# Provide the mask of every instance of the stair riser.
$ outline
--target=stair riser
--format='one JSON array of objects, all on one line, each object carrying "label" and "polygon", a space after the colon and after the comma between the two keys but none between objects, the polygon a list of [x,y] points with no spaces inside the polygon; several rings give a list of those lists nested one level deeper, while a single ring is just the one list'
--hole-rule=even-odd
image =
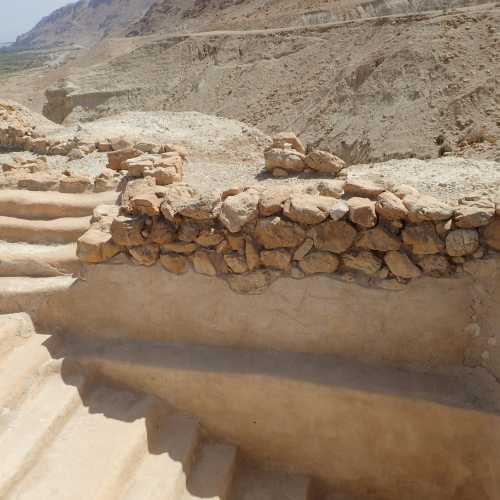
[{"label": "stair riser", "polygon": [[500,416],[410,397],[400,397],[379,391],[360,390],[347,386],[324,385],[254,373],[224,372],[176,366],[162,368],[141,366],[134,362],[120,361],[95,357],[85,362],[105,376],[166,399],[180,409],[198,417],[205,428],[215,436],[238,444],[245,455],[261,461],[266,460],[283,467],[316,477],[345,494],[364,496],[370,491],[387,500],[401,500],[401,485],[405,485],[405,500],[456,500],[455,491],[472,488],[483,493],[482,498],[500,499],[500,486],[490,471],[500,470]]},{"label": "stair riser", "polygon": [[39,260],[32,261],[24,260],[17,261],[13,259],[9,261],[0,261],[0,277],[14,277],[18,276],[35,277],[55,277],[67,274],[78,274],[81,268],[81,264],[76,257],[72,260],[70,259],[64,260],[48,260],[44,262]]}]

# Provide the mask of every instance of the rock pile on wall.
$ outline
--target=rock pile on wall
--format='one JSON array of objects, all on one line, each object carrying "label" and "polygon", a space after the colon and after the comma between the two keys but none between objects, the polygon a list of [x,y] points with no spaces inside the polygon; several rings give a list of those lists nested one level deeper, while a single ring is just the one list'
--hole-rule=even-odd
[{"label": "rock pile on wall", "polygon": [[[346,279],[358,277],[375,286],[391,287],[425,275],[444,277],[460,273],[469,261],[483,258],[500,251],[500,204],[493,199],[473,199],[452,207],[403,184],[390,190],[368,181],[331,179],[305,185],[297,184],[202,192],[182,182],[162,186],[154,175],[143,176],[150,166],[145,164],[142,155],[121,161],[121,168],[127,168],[130,174],[144,177],[129,180],[122,195],[120,206],[97,208],[91,229],[78,241],[78,255],[83,262],[101,263],[122,252],[139,265],[151,266],[158,262],[169,272],[181,274],[191,269],[201,274],[226,277],[232,289],[239,292],[254,293],[261,291],[280,275],[298,278],[316,274],[337,275]],[[297,151],[287,145],[281,151]]]}]

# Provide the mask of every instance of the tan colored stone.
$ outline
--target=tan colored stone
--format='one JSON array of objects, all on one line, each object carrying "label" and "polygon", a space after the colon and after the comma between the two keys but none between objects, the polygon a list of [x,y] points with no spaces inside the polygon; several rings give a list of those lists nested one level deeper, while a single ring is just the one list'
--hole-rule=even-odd
[{"label": "tan colored stone", "polygon": [[167,186],[182,181],[182,175],[175,167],[171,166],[160,166],[154,165],[151,167],[146,167],[144,170],[144,177],[151,177],[155,179],[157,185],[163,186]]},{"label": "tan colored stone", "polygon": [[368,251],[362,251],[356,254],[346,254],[342,255],[341,259],[343,267],[349,270],[362,272],[368,275],[376,275],[382,266],[382,261],[375,255]]},{"label": "tan colored stone", "polygon": [[217,276],[217,271],[210,257],[211,257],[209,252],[205,250],[197,250],[193,257],[193,266],[196,272],[209,276]]},{"label": "tan colored stone", "polygon": [[171,243],[175,238],[175,234],[176,230],[174,226],[168,222],[164,220],[159,218],[155,218],[152,224],[151,231],[148,238],[151,242],[163,245],[167,243]]},{"label": "tan colored stone", "polygon": [[284,204],[289,198],[292,190],[288,187],[278,186],[280,187],[271,187],[266,189],[260,194],[259,211],[262,216],[266,217],[280,213]]},{"label": "tan colored stone", "polygon": [[346,165],[344,161],[338,157],[333,154],[326,151],[318,150],[313,150],[306,156],[305,160],[306,166],[315,171],[323,173],[336,174],[340,172]]},{"label": "tan colored stone", "polygon": [[234,292],[245,294],[260,294],[265,291],[274,279],[275,275],[268,271],[260,270],[251,273],[243,274],[232,274],[228,276],[227,280],[230,287]]},{"label": "tan colored stone", "polygon": [[377,217],[375,209],[375,204],[376,203],[366,198],[355,197],[348,199],[349,213],[350,220],[357,225],[367,228],[373,228],[377,223]]},{"label": "tan colored stone", "polygon": [[396,276],[400,278],[409,279],[416,278],[420,276],[421,272],[419,268],[413,263],[407,255],[401,252],[391,251],[386,254],[384,258],[386,264],[390,271]]},{"label": "tan colored stone", "polygon": [[145,153],[154,154],[159,154],[161,151],[162,147],[161,145],[149,142],[138,142],[134,147],[139,150]]},{"label": "tan colored stone", "polygon": [[167,144],[164,144],[162,148],[166,153],[176,153],[184,160],[186,160],[188,155],[187,149],[182,145],[180,144],[176,144],[171,143]]},{"label": "tan colored stone", "polygon": [[59,182],[59,191],[65,193],[82,193],[90,189],[92,184],[90,178],[85,176],[62,176]]},{"label": "tan colored stone", "polygon": [[255,231],[255,236],[258,243],[267,249],[286,248],[292,248],[301,244],[305,238],[305,232],[303,228],[294,222],[289,222],[277,216],[258,220]]},{"label": "tan colored stone", "polygon": [[360,197],[371,198],[375,198],[383,192],[385,191],[385,187],[379,182],[373,180],[367,179],[356,179],[348,178],[344,185],[344,189],[345,193],[351,196]]},{"label": "tan colored stone", "polygon": [[248,271],[248,266],[245,257],[236,253],[224,254],[224,260],[229,269],[234,273],[240,274],[244,273]]},{"label": "tan colored stone", "polygon": [[326,196],[334,198],[340,199],[344,193],[345,181],[336,179],[335,180],[327,179],[318,181],[315,187],[318,194],[322,196]]},{"label": "tan colored stone", "polygon": [[194,242],[197,239],[200,232],[200,227],[197,223],[193,221],[188,219],[183,221],[178,230],[177,237],[180,241],[188,243]]},{"label": "tan colored stone", "polygon": [[399,197],[389,191],[385,191],[379,195],[378,195],[375,208],[378,215],[389,221],[404,219],[406,218],[408,211],[404,204]]},{"label": "tan colored stone", "polygon": [[401,242],[399,238],[380,226],[374,228],[361,233],[356,244],[358,248],[383,252],[391,251],[395,251],[399,249],[401,245]]},{"label": "tan colored stone", "polygon": [[351,247],[355,240],[357,233],[356,229],[349,223],[341,221],[326,221],[312,228],[310,235],[314,242],[315,249],[338,253],[342,253],[346,251]]},{"label": "tan colored stone", "polygon": [[153,159],[148,157],[145,158],[144,155],[136,157],[125,160],[124,165],[124,169],[128,170],[128,175],[139,178],[144,176],[144,173],[147,168],[151,168],[153,165]]},{"label": "tan colored stone", "polygon": [[225,199],[222,205],[219,218],[223,225],[232,233],[238,232],[242,229],[244,225],[256,219],[258,214],[258,210],[259,196],[257,192],[253,190],[249,190],[235,196],[231,196]]},{"label": "tan colored stone", "polygon": [[289,200],[285,203],[283,211],[284,215],[289,219],[300,224],[314,225],[324,221],[329,215],[329,211],[334,208],[339,201],[333,198],[321,196],[304,194],[292,194]]},{"label": "tan colored stone", "polygon": [[107,167],[113,170],[126,170],[126,160],[140,156],[144,153],[141,151],[131,147],[125,147],[127,148],[111,151],[107,153],[108,159],[108,163]]},{"label": "tan colored stone", "polygon": [[450,232],[446,238],[446,250],[448,254],[453,257],[461,257],[473,254],[479,247],[479,239],[477,231],[473,229],[458,229]]},{"label": "tan colored stone", "polygon": [[249,271],[253,271],[260,266],[260,256],[258,251],[255,245],[250,237],[245,238],[245,253],[246,261]]},{"label": "tan colored stone", "polygon": [[120,247],[115,244],[110,233],[91,228],[77,240],[77,250],[76,252],[79,259],[84,262],[97,264],[108,260],[120,252]]},{"label": "tan colored stone", "polygon": [[128,216],[120,215],[122,216],[115,217],[111,225],[111,232],[114,241],[117,245],[130,247],[131,246],[137,246],[142,245],[146,242],[142,235],[142,231],[144,228],[144,218],[139,216]]},{"label": "tan colored stone", "polygon": [[158,261],[159,257],[160,250],[158,244],[146,244],[141,246],[131,247],[128,249],[134,261],[139,264],[145,266],[152,266]]},{"label": "tan colored stone", "polygon": [[444,244],[439,236],[433,223],[431,222],[424,222],[417,225],[408,225],[402,232],[402,237],[404,244],[411,248],[412,254],[437,254],[444,250]]},{"label": "tan colored stone", "polygon": [[486,244],[491,248],[495,250],[500,251],[500,219],[496,219],[486,227],[483,234]]},{"label": "tan colored stone", "polygon": [[189,262],[188,258],[182,255],[174,254],[165,254],[160,256],[160,262],[163,267],[168,271],[175,274],[182,274],[186,273],[189,269]]},{"label": "tan colored stone", "polygon": [[289,271],[291,267],[291,255],[287,250],[283,249],[277,249],[275,250],[263,250],[260,254],[260,261],[262,265],[268,268],[280,270],[285,271]]},{"label": "tan colored stone", "polygon": [[314,243],[313,239],[309,238],[307,238],[297,249],[293,255],[293,260],[294,260],[298,261],[303,259],[312,249],[314,245]]},{"label": "tan colored stone", "polygon": [[299,268],[306,274],[329,273],[334,273],[338,269],[339,263],[339,258],[335,255],[329,252],[317,251],[308,254],[303,259],[299,261]]},{"label": "tan colored stone", "polygon": [[419,196],[419,193],[417,189],[412,186],[405,184],[398,184],[400,185],[396,185],[391,188],[391,192],[401,199],[405,198],[407,196]]},{"label": "tan colored stone", "polygon": [[488,225],[491,222],[495,215],[495,204],[485,199],[483,202],[479,202],[469,205],[465,205],[459,206],[455,213],[454,220],[456,227],[468,229],[476,228]]},{"label": "tan colored stone", "polygon": [[214,228],[204,228],[199,234],[196,239],[196,244],[197,242],[200,246],[207,247],[215,247],[224,240],[224,236],[221,232]]},{"label": "tan colored stone", "polygon": [[272,176],[276,178],[285,178],[289,176],[289,173],[285,170],[281,168],[274,168],[272,171]]},{"label": "tan colored stone", "polygon": [[410,221],[415,223],[425,221],[444,221],[450,219],[453,215],[453,209],[445,203],[430,196],[426,195],[409,195],[404,197],[403,202],[408,210],[408,218]]},{"label": "tan colored stone", "polygon": [[20,189],[25,189],[35,191],[48,191],[57,190],[59,186],[59,178],[54,175],[47,173],[37,173],[33,174],[29,174],[22,177],[17,181],[17,187]]},{"label": "tan colored stone", "polygon": [[287,145],[300,153],[305,154],[305,147],[297,136],[293,132],[287,131],[276,134],[273,138],[273,143],[272,148],[278,148],[283,149],[287,147]]},{"label": "tan colored stone", "polygon": [[161,206],[161,211],[164,217],[169,221],[174,222],[176,217],[184,207],[188,204],[190,199],[198,195],[198,192],[192,187],[186,184],[180,183],[176,183],[167,186],[164,188],[164,200]]},{"label": "tan colored stone", "polygon": [[175,242],[170,243],[166,243],[161,246],[161,251],[164,253],[168,253],[189,254],[193,253],[198,247],[195,243]]},{"label": "tan colored stone", "polygon": [[450,264],[448,260],[445,256],[441,255],[426,255],[419,259],[418,264],[421,268],[425,274],[439,276],[448,275],[450,271]]},{"label": "tan colored stone", "polygon": [[273,170],[278,168],[290,173],[298,173],[303,171],[306,167],[304,154],[298,152],[292,149],[282,149],[272,148],[265,151],[264,156],[266,169],[272,172]]},{"label": "tan colored stone", "polygon": [[213,191],[205,191],[207,192],[200,193],[186,200],[186,202],[180,210],[181,215],[190,218],[201,221],[213,219],[219,214],[217,208],[221,201],[221,196],[219,192]]},{"label": "tan colored stone", "polygon": [[144,215],[151,216],[156,216],[160,214],[160,208],[162,201],[154,192],[144,192],[136,195],[131,198],[129,205],[131,213]]}]

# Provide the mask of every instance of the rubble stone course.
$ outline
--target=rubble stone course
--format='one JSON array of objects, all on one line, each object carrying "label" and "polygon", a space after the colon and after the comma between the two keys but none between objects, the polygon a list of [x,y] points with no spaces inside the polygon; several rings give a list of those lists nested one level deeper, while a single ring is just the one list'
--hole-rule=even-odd
[{"label": "rubble stone course", "polygon": [[[500,216],[497,201],[488,199],[463,202],[457,206],[452,206],[405,186],[394,186],[390,190],[369,180],[319,180],[314,184],[295,184],[231,189],[224,192],[199,192],[191,186],[178,182],[163,187],[157,178],[130,179],[122,196],[118,214],[107,224],[101,224],[99,215],[94,217],[94,225],[77,243],[80,260],[91,263],[102,262],[114,257],[118,249],[139,265],[149,266],[158,262],[169,272],[182,275],[191,269],[206,276],[226,278],[230,287],[238,293],[260,293],[279,276],[299,279],[315,274],[333,275],[350,280],[354,278],[366,284],[395,290],[409,281],[423,276],[450,277],[461,274],[468,261],[492,257],[500,250]],[[297,159],[304,154],[300,141],[295,143],[289,133],[274,141]],[[135,168],[138,162],[149,161],[150,152],[124,161],[124,168]],[[182,166],[182,156],[168,155]]]}]

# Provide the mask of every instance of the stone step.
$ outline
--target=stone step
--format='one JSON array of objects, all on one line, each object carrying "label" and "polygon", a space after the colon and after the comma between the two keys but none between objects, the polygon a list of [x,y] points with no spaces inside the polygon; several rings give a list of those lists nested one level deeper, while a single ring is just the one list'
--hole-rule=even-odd
[{"label": "stone step", "polygon": [[[61,374],[55,371],[44,376],[42,381],[33,384],[29,393],[18,408],[7,408],[0,402],[4,412],[0,420],[0,448],[2,452],[2,464],[0,468],[0,498],[7,498],[9,492],[23,477],[35,463],[46,448],[57,435],[69,417],[81,404],[79,391],[83,390],[84,380],[83,376],[73,376],[69,381],[71,385],[62,380]],[[4,377],[9,374],[0,374]]]},{"label": "stone step", "polygon": [[298,475],[293,475],[280,472],[269,471],[263,470],[248,464],[241,464],[236,472],[231,491],[230,500],[310,500],[311,481],[309,477]]},{"label": "stone step", "polygon": [[75,242],[90,226],[90,217],[70,217],[48,220],[31,220],[13,217],[0,216],[0,240],[10,242],[45,243],[64,243]]},{"label": "stone step", "polygon": [[46,302],[55,295],[65,293],[72,286],[76,279],[70,276],[61,276],[59,277],[44,277],[40,278],[30,277],[0,277],[0,313],[32,312],[36,313],[41,305]]},{"label": "stone step", "polygon": [[187,489],[183,496],[179,497],[179,500],[228,500],[233,476],[236,463],[237,450],[235,446],[217,443],[207,443],[200,449],[187,483]]},{"label": "stone step", "polygon": [[133,473],[122,483],[122,487],[117,490],[117,495],[112,498],[116,500],[160,500],[181,498],[186,489],[186,481],[191,469],[193,459],[200,437],[200,431],[198,421],[190,417],[176,414],[166,417],[165,421],[160,421],[159,428],[150,439],[149,450],[145,441],[144,444],[145,449],[142,460],[134,465]]},{"label": "stone step", "polygon": [[96,206],[102,204],[114,204],[117,198],[119,193],[113,192],[72,194],[68,193],[50,192],[37,192],[22,190],[0,190],[0,216],[42,220],[66,217],[82,217],[91,215]]},{"label": "stone step", "polygon": [[118,477],[122,476],[124,468],[130,467],[130,459],[141,444],[148,439],[146,424],[153,405],[152,398],[127,391],[103,386],[99,386],[88,395],[72,415],[52,442],[43,450],[32,465],[2,499],[9,500],[38,500],[42,499],[61,500],[84,500],[101,498],[110,493],[110,486],[116,484]]},{"label": "stone step", "polygon": [[63,245],[44,245],[17,243],[0,242],[0,277],[14,277],[18,276],[41,277],[47,277],[60,276],[66,274],[74,274],[79,272],[81,268],[81,264],[76,255],[76,244],[72,243]]},{"label": "stone step", "polygon": [[[412,485],[407,498],[418,498],[422,491],[434,500],[449,498],[463,479],[463,466],[477,488],[500,493],[492,478],[482,476],[475,464],[487,463],[491,471],[500,468],[500,432],[484,433],[483,428],[500,429],[500,399],[495,381],[490,377],[483,377],[482,372],[458,367],[450,375],[431,374],[360,363],[335,357],[281,352],[247,351],[227,348],[124,341],[105,345],[82,345],[74,355],[77,360],[102,375],[171,402],[175,407],[196,417],[207,431],[229,442],[237,443],[243,455],[256,462],[265,461],[315,477],[331,488],[342,486],[340,493],[355,497],[370,487],[380,498],[393,498],[392,492],[402,484]],[[430,455],[436,457],[433,467],[415,467],[415,463],[426,464]],[[189,489],[196,499],[196,490]],[[354,476],[360,481],[349,481]]]}]

